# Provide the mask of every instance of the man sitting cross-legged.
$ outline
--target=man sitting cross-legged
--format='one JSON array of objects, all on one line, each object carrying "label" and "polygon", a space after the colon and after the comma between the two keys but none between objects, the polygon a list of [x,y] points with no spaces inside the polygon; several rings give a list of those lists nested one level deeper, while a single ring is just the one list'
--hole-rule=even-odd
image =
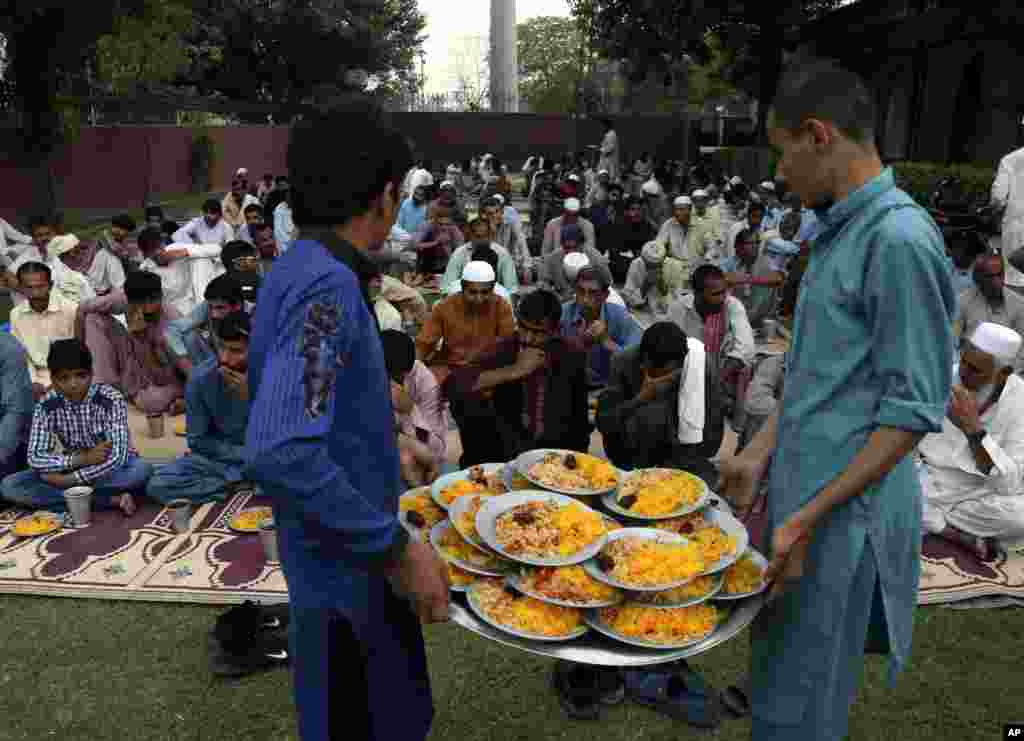
[{"label": "man sitting cross-legged", "polygon": [[[80,304],[76,321],[76,336],[87,344],[95,360],[96,382],[110,384],[121,390],[138,409],[148,415],[179,414],[184,410],[183,386],[177,375],[165,337],[167,324],[181,316],[172,308],[163,303],[163,292],[160,276],[144,271],[136,271],[127,275],[124,290]],[[126,313],[127,328],[112,316]]]},{"label": "man sitting cross-legged", "polygon": [[415,343],[409,336],[399,331],[385,330],[381,334],[385,363],[390,379],[402,478],[407,486],[416,487],[433,483],[446,459],[448,427],[445,403],[442,398],[440,386],[428,368],[415,358]]},{"label": "man sitting cross-legged", "polygon": [[192,370],[216,358],[220,348],[219,337],[216,332],[217,325],[228,315],[244,309],[243,288],[232,274],[224,274],[214,279],[207,287],[204,295],[205,301],[194,309],[189,316],[176,319],[168,323],[165,333],[165,339],[176,368],[187,378],[191,375]]},{"label": "man sitting cross-legged", "polygon": [[126,402],[122,394],[110,385],[93,382],[92,355],[80,341],[70,339],[56,341],[51,345],[48,360],[54,387],[37,405],[33,416],[28,453],[29,470],[9,475],[3,481],[0,490],[7,501],[27,508],[65,509],[64,490],[77,486],[93,487],[93,509],[118,507],[127,515],[133,514],[136,508],[132,492],[143,489],[152,469],[140,458],[131,445]]},{"label": "man sitting cross-legged", "polygon": [[981,323],[961,345],[959,371],[941,433],[926,436],[918,446],[919,472],[924,502],[923,523],[928,532],[965,545],[985,560],[992,558],[1000,547],[1016,548],[1024,544],[1024,382],[1013,370],[1022,342],[1021,336],[1012,329],[992,323]]},{"label": "man sitting cross-legged", "polygon": [[147,495],[164,503],[177,498],[187,498],[197,503],[224,498],[243,482],[242,467],[244,463],[245,437],[250,407],[247,378],[250,320],[246,312],[236,311],[219,320],[214,329],[217,339],[217,355],[196,366],[186,388],[187,437],[190,453],[157,470],[147,486]]},{"label": "man sitting cross-legged", "polygon": [[54,290],[50,269],[47,265],[37,262],[26,262],[19,268],[17,276],[20,285],[28,300],[12,309],[10,314],[11,332],[25,349],[34,397],[37,401],[51,388],[51,376],[47,363],[50,348],[54,340],[73,338],[75,334],[75,320],[77,308],[58,291]]},{"label": "man sitting cross-legged", "polygon": [[596,422],[602,434],[607,455],[616,466],[626,469],[654,467],[676,468],[689,471],[715,486],[717,473],[710,460],[720,449],[724,431],[724,413],[721,387],[716,377],[708,372],[703,344],[689,337],[675,323],[657,322],[646,330],[638,346],[624,350],[613,358],[611,376],[608,386],[599,399]]},{"label": "man sitting cross-legged", "polygon": [[539,289],[525,295],[518,304],[516,334],[500,341],[494,351],[481,358],[476,365],[454,370],[444,386],[453,416],[458,426],[464,451],[460,463],[463,468],[481,463],[507,461],[527,450],[538,448],[557,448],[584,451],[589,449],[591,426],[589,422],[586,386],[586,354],[558,334],[562,308],[557,296],[550,291]]}]

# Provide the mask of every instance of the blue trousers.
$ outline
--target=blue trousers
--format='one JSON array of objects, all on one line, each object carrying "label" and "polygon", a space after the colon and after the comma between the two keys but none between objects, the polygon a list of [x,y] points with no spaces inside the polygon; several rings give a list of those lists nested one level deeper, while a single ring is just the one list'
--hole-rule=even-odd
[{"label": "blue trousers", "polygon": [[[19,506],[57,511],[65,511],[66,507],[62,489],[52,486],[44,481],[35,470],[28,470],[12,474],[3,479],[0,490],[4,499]],[[138,457],[131,457],[124,465],[90,484],[94,488],[92,504],[93,509],[102,509],[114,507],[112,498],[124,493],[143,489],[152,470],[150,465]]]},{"label": "blue trousers", "polygon": [[199,455],[191,453],[155,470],[146,488],[146,495],[165,504],[173,499],[184,498],[198,504],[213,500],[223,500],[226,494],[225,487],[227,483],[235,483],[242,480],[241,467],[237,465],[227,464]]}]

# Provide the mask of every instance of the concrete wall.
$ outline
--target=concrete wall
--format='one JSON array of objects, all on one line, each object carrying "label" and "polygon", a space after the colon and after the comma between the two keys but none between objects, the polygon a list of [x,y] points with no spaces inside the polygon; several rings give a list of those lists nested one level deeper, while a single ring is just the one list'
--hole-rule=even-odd
[{"label": "concrete wall", "polygon": [[[55,166],[61,208],[114,209],[140,206],[147,191],[146,180],[150,180],[149,192],[156,196],[188,193],[191,187],[189,163],[192,129],[166,126],[130,127],[84,128],[75,142],[61,151]],[[552,115],[455,113],[400,113],[392,115],[392,124],[413,140],[418,153],[441,162],[459,161],[490,151],[516,171],[530,154],[546,154],[557,157],[599,143],[604,132],[599,122]],[[252,180],[266,173],[285,174],[289,128],[284,126],[241,126],[209,129],[217,149],[217,160],[212,179],[213,188],[226,190],[237,167],[246,166]],[[629,162],[645,150],[660,157],[687,158],[689,120],[685,118],[664,116],[629,116],[615,122],[621,147]],[[33,181],[30,170],[18,165],[11,156],[0,156],[0,216],[22,224],[33,207]],[[0,152],[14,152],[21,144],[10,132],[0,132]],[[359,145],[347,142],[339,131],[338,146]]]}]

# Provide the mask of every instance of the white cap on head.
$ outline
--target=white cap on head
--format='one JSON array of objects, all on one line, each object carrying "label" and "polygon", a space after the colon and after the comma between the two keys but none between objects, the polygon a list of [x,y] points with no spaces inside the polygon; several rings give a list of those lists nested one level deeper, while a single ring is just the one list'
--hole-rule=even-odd
[{"label": "white cap on head", "polygon": [[641,251],[641,256],[644,262],[648,265],[661,265],[667,259],[667,251],[664,245],[655,240],[653,240],[645,244]]},{"label": "white cap on head", "polygon": [[580,182],[581,181],[579,176],[573,173],[573,174],[568,175],[567,180],[578,182]]},{"label": "white cap on head", "polygon": [[970,344],[981,352],[991,355],[996,361],[1000,368],[1014,365],[1021,348],[1022,340],[1021,335],[1012,329],[988,321],[977,326],[969,339]]},{"label": "white cap on head", "polygon": [[487,262],[477,260],[469,262],[463,270],[461,278],[464,281],[474,283],[492,283],[496,281],[496,276],[493,267]]},{"label": "white cap on head", "polygon": [[601,169],[603,170],[599,170],[597,174],[599,178],[602,175],[609,175],[610,177],[610,171],[606,169]]},{"label": "white cap on head", "polygon": [[691,193],[693,199],[707,198],[708,194],[705,190],[701,189],[696,189]]},{"label": "white cap on head", "polygon": [[689,207],[693,205],[692,199],[690,197],[683,195],[676,197],[673,203],[674,207]]},{"label": "white cap on head", "polygon": [[771,181],[763,181],[760,185],[761,189],[773,192],[775,191],[775,184]]},{"label": "white cap on head", "polygon": [[730,184],[734,186],[743,184],[743,179],[739,176],[733,176],[729,181]]},{"label": "white cap on head", "polygon": [[247,176],[248,172],[247,168],[243,167],[241,167],[235,173],[236,177],[239,176]]},{"label": "white cap on head", "polygon": [[62,255],[74,249],[80,244],[80,240],[73,234],[68,234],[53,238],[47,245],[47,253],[56,256]]},{"label": "white cap on head", "polygon": [[643,184],[642,188],[642,192],[647,194],[654,195],[659,195],[661,191],[660,186],[655,181],[649,180]]},{"label": "white cap on head", "polygon": [[505,201],[504,196],[498,193],[494,193],[491,197],[499,203],[499,205],[504,205]]},{"label": "white cap on head", "polygon": [[585,253],[579,252],[573,252],[566,255],[563,260],[563,266],[566,278],[571,283],[575,282],[576,277],[582,269],[590,264],[590,259]]},{"label": "white cap on head", "polygon": [[450,188],[455,189],[456,187],[455,183],[449,180],[445,180],[440,184],[439,188]]},{"label": "white cap on head", "polygon": [[571,212],[578,212],[581,207],[580,201],[576,198],[569,198],[564,201],[564,210]]}]

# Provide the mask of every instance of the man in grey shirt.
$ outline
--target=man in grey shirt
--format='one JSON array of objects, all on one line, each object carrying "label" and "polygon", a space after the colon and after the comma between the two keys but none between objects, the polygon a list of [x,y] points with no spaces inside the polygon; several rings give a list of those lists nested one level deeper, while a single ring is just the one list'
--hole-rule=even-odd
[{"label": "man in grey shirt", "polygon": [[[954,334],[960,337],[967,337],[982,323],[989,322],[1008,327],[1024,335],[1024,297],[1005,288],[1005,270],[1002,256],[994,254],[987,254],[978,258],[973,269],[974,286],[961,293],[959,299],[959,307],[960,313]],[[1022,352],[1014,365],[1015,370],[1019,375],[1024,369],[1024,352]]]}]

